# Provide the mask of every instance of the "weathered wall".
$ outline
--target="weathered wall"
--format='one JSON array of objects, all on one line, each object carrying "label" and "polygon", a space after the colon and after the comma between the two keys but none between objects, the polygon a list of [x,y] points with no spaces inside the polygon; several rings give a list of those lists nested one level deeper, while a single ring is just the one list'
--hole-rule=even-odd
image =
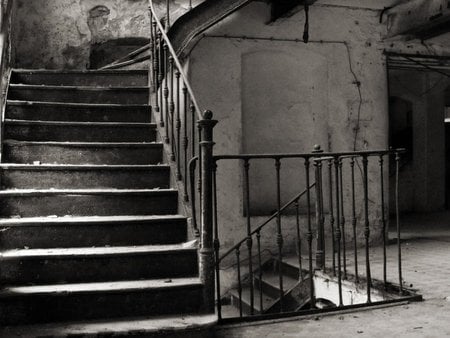
[{"label": "weathered wall", "polygon": [[[304,12],[300,10],[288,17],[269,24],[270,12],[267,4],[260,2],[252,3],[208,31],[192,52],[189,59],[189,72],[201,106],[212,110],[219,122],[215,130],[216,154],[280,152],[306,152],[312,150],[314,144],[321,144],[324,150],[341,151],[369,149],[386,149],[388,145],[388,84],[384,52],[386,48],[396,51],[425,52],[427,47],[415,42],[383,42],[387,29],[385,24],[379,22],[382,9],[376,1],[346,2],[341,6],[336,2],[319,1],[310,8],[310,44],[301,43],[304,21]],[[243,185],[242,168],[235,163],[219,163],[219,193],[221,241],[225,249],[245,236],[245,220],[243,216]],[[271,163],[269,167],[256,166],[252,188],[253,201],[268,211],[273,211],[274,167]],[[369,205],[370,211],[371,239],[376,241],[381,238],[380,213],[380,186],[376,184],[378,177],[378,160],[370,163]],[[304,181],[292,172],[302,167],[286,165],[287,176],[282,179],[283,201],[305,188]],[[287,241],[295,240],[291,221],[282,228],[288,233]],[[363,210],[362,197],[358,197],[357,211],[360,221]],[[358,223],[358,239],[363,240],[363,221]],[[361,192],[361,175],[357,173],[358,192]],[[255,227],[261,218],[254,217],[252,223]],[[349,201],[349,191],[345,191],[344,200]],[[344,214],[350,215],[348,202]],[[306,225],[302,222],[303,232]]]},{"label": "weathered wall", "polygon": [[[114,39],[136,37],[149,38],[149,23],[148,0],[18,0],[18,8],[13,30],[15,34],[16,66],[24,68],[53,68],[82,69],[88,68],[91,45]],[[174,19],[187,9],[187,1],[171,1],[172,13]],[[155,2],[158,12],[163,13],[165,9],[165,1],[160,0]]]}]

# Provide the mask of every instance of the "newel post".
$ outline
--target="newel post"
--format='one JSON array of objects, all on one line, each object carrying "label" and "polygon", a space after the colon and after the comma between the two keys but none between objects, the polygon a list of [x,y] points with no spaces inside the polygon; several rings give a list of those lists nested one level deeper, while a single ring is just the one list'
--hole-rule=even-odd
[{"label": "newel post", "polygon": [[202,184],[201,189],[201,243],[199,255],[200,267],[200,278],[204,287],[203,296],[203,304],[205,312],[214,312],[214,305],[215,301],[214,297],[215,293],[214,272],[215,274],[214,263],[213,232],[213,148],[214,144],[213,139],[213,129],[218,121],[212,119],[213,115],[211,111],[205,111],[203,115],[203,119],[198,121],[198,125],[201,132],[201,140],[200,144],[201,148],[201,180]]}]

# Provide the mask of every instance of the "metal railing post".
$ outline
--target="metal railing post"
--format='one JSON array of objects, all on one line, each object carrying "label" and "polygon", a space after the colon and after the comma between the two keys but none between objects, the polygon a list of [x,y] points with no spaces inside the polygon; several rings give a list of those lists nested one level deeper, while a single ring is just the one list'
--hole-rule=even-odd
[{"label": "metal railing post", "polygon": [[200,278],[203,284],[203,303],[205,312],[214,312],[214,303],[215,281],[214,277],[215,271],[214,248],[213,243],[213,224],[214,220],[213,199],[213,169],[214,164],[213,153],[213,129],[217,122],[216,120],[212,120],[213,115],[211,111],[205,111],[202,119],[198,121],[202,134],[200,145],[201,147],[201,176],[202,182],[201,205],[201,243],[199,255],[200,265]]},{"label": "metal railing post", "polygon": [[[325,247],[325,241],[324,237],[325,235],[323,217],[323,202],[322,179],[322,162],[323,161],[319,160],[314,161],[316,188],[316,215],[317,237],[316,263],[316,269],[320,270],[324,269],[325,265],[325,257],[324,253]],[[316,145],[312,153],[319,154],[323,152],[318,144]]]}]

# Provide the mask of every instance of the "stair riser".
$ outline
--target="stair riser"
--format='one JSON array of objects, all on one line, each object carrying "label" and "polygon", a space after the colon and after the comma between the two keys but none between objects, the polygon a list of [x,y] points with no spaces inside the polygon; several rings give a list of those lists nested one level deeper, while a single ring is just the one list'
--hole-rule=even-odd
[{"label": "stair riser", "polygon": [[4,217],[8,217],[20,215],[22,217],[34,217],[55,215],[60,216],[70,215],[77,216],[100,216],[123,215],[164,215],[177,213],[177,192],[172,193],[126,194],[117,195],[113,194],[96,195],[88,194],[80,194],[74,195],[52,194],[32,196],[2,196],[0,202],[0,215]]},{"label": "stair riser", "polygon": [[99,122],[134,122],[147,123],[151,122],[151,113],[149,107],[128,107],[124,106],[119,108],[107,108],[91,107],[87,108],[75,107],[44,106],[38,105],[7,105],[6,112],[6,117],[10,119],[26,120],[57,121]]},{"label": "stair riser", "polygon": [[[251,307],[243,298],[242,303],[242,310],[244,315],[250,315],[251,313]],[[231,295],[231,304],[237,308],[238,310],[239,308],[239,297],[235,296],[236,295]],[[254,314],[260,314],[260,312],[258,310],[254,309]],[[256,306],[256,301],[255,304]]]},{"label": "stair riser", "polygon": [[201,310],[202,296],[202,289],[199,285],[194,287],[164,290],[154,290],[138,292],[125,293],[70,295],[44,296],[20,297],[1,300],[0,315],[0,320],[4,325],[25,324],[64,321],[71,321],[138,316],[161,315],[183,313],[197,313]]},{"label": "stair riser", "polygon": [[93,256],[85,258],[81,257],[60,258],[56,257],[49,257],[37,259],[28,258],[3,260],[0,275],[1,281],[7,285],[48,284],[117,281],[162,278],[193,277],[198,274],[197,253],[195,249],[190,251],[174,252],[159,254],[149,254],[121,256],[97,257]]},{"label": "stair riser", "polygon": [[9,87],[8,99],[15,100],[37,101],[48,102],[60,102],[83,103],[121,104],[148,104],[149,93],[147,89],[114,89],[92,90],[68,88],[59,89],[39,88],[17,88]]},{"label": "stair riser", "polygon": [[127,74],[128,73],[116,74],[112,73],[106,74],[72,73],[22,73],[12,72],[11,83],[19,84],[42,85],[54,85],[77,86],[102,86],[106,87],[113,86],[148,86],[148,76],[143,72]]},{"label": "stair riser", "polygon": [[102,169],[52,170],[37,169],[29,170],[26,169],[2,170],[0,172],[1,188],[6,189],[73,189],[102,188],[135,189],[169,188],[170,182],[170,173],[169,168],[165,167],[165,169],[141,170],[124,169],[100,170]]},{"label": "stair riser", "polygon": [[142,146],[116,147],[95,147],[73,146],[51,145],[14,145],[4,144],[4,162],[15,163],[32,163],[37,160],[43,163],[74,164],[111,164],[109,165],[120,164],[156,164],[162,162],[162,146],[140,147]]},{"label": "stair riser", "polygon": [[68,142],[152,142],[156,141],[156,131],[155,126],[150,124],[144,127],[124,126],[74,126],[52,125],[33,125],[11,124],[7,123],[5,127],[5,135],[6,139],[11,139],[25,141],[45,141]]},{"label": "stair riser", "polygon": [[[280,293],[279,288],[275,287],[268,283],[264,282],[264,280],[262,280],[261,283],[261,288],[263,292],[263,294],[265,294],[275,299],[280,297]],[[254,281],[255,293],[259,293],[260,282],[259,278],[255,278]]]},{"label": "stair riser", "polygon": [[180,220],[172,220],[165,222],[135,222],[113,223],[64,224],[52,225],[53,224],[10,226],[7,225],[0,227],[0,237],[1,249],[5,250],[28,247],[31,248],[53,248],[57,242],[59,247],[63,248],[74,247],[86,247],[148,245],[159,244],[176,244],[181,243],[187,240],[187,226],[185,218]]}]

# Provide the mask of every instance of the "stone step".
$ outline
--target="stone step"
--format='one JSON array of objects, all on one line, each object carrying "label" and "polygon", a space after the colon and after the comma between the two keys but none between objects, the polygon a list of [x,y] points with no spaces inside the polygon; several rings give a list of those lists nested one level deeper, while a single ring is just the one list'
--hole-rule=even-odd
[{"label": "stone step", "polygon": [[202,285],[198,278],[179,278],[174,279],[110,282],[35,286],[11,287],[3,288],[0,292],[1,305],[0,310],[0,321],[4,325],[28,324],[88,320],[107,318],[118,318],[123,317],[197,313],[201,312],[202,302]]},{"label": "stone step", "polygon": [[96,216],[129,215],[172,215],[177,213],[178,205],[178,191],[170,189],[139,190],[91,189],[72,189],[63,190],[52,189],[48,190],[6,190],[0,191],[0,215],[3,217],[12,217],[16,216],[27,217],[50,216],[50,215],[63,216],[69,215],[74,216]]},{"label": "stone step", "polygon": [[27,120],[67,121],[92,122],[128,122],[151,123],[151,107],[146,105],[95,104],[55,102],[27,101],[22,101],[8,100],[6,107],[6,118],[10,119]]},{"label": "stone step", "polygon": [[[273,298],[280,298],[280,291],[279,276],[278,272],[274,271],[263,271],[262,278],[259,278],[259,272],[255,273],[254,278],[254,285],[259,289],[260,285],[263,293]],[[297,284],[298,280],[293,278],[288,275],[282,274],[283,284],[283,289],[285,292],[289,290]]]},{"label": "stone step", "polygon": [[108,88],[104,87],[59,86],[36,85],[9,84],[8,99],[11,100],[34,101],[55,102],[86,103],[119,104],[149,104],[149,87],[112,87]]},{"label": "stone step", "polygon": [[11,74],[11,84],[18,84],[43,85],[74,86],[97,86],[101,87],[120,86],[148,86],[148,70],[58,70],[30,70],[14,69]]},{"label": "stone step", "polygon": [[8,119],[5,122],[5,138],[23,141],[51,141],[74,142],[152,142],[156,141],[156,125],[151,123],[136,123],[114,122],[77,122],[43,121],[12,120]]},{"label": "stone step", "polygon": [[217,323],[217,316],[214,314],[207,314],[190,313],[186,314],[146,317],[138,317],[115,319],[108,319],[77,322],[69,322],[34,325],[8,326],[4,328],[0,328],[0,337],[16,337],[25,338],[48,337],[120,337],[147,338],[151,337],[180,338],[209,338],[214,337],[214,327]]},{"label": "stone step", "polygon": [[80,142],[31,142],[23,141],[5,140],[3,149],[4,153],[2,159],[3,162],[12,163],[33,163],[36,161],[49,164],[53,163],[64,164],[107,164],[112,165],[116,164],[133,165],[157,164],[162,162],[162,155],[163,147],[162,143],[102,143]]},{"label": "stone step", "polygon": [[162,278],[192,277],[198,275],[197,248],[191,243],[184,244],[140,246],[114,247],[30,249],[14,249],[0,253],[0,262],[2,266],[0,277],[4,285],[36,285],[66,283],[75,283],[130,280]]},{"label": "stone step", "polygon": [[170,167],[167,165],[141,165],[135,166],[113,165],[40,165],[0,164],[0,180],[2,189],[87,189],[91,188],[140,189],[148,189],[159,188],[166,189],[170,187]]},{"label": "stone step", "polygon": [[7,250],[19,248],[53,248],[57,242],[58,247],[64,248],[71,247],[129,246],[134,245],[175,244],[184,242],[188,239],[186,217],[178,215],[168,215],[166,216],[121,216],[87,217],[52,217],[22,218],[0,219],[0,250]]},{"label": "stone step", "polygon": [[[262,311],[260,306],[261,302],[260,301],[260,295],[259,291],[256,287],[253,294],[254,296],[254,314],[261,314],[267,309],[273,306],[276,302],[276,298],[273,298],[268,295],[263,293],[262,302],[263,306]],[[242,308],[243,313],[247,315],[251,314],[251,294],[250,289],[247,285],[242,288],[241,300]],[[239,309],[240,305],[240,300],[238,290],[234,289],[230,291],[231,301],[232,305]]]}]

